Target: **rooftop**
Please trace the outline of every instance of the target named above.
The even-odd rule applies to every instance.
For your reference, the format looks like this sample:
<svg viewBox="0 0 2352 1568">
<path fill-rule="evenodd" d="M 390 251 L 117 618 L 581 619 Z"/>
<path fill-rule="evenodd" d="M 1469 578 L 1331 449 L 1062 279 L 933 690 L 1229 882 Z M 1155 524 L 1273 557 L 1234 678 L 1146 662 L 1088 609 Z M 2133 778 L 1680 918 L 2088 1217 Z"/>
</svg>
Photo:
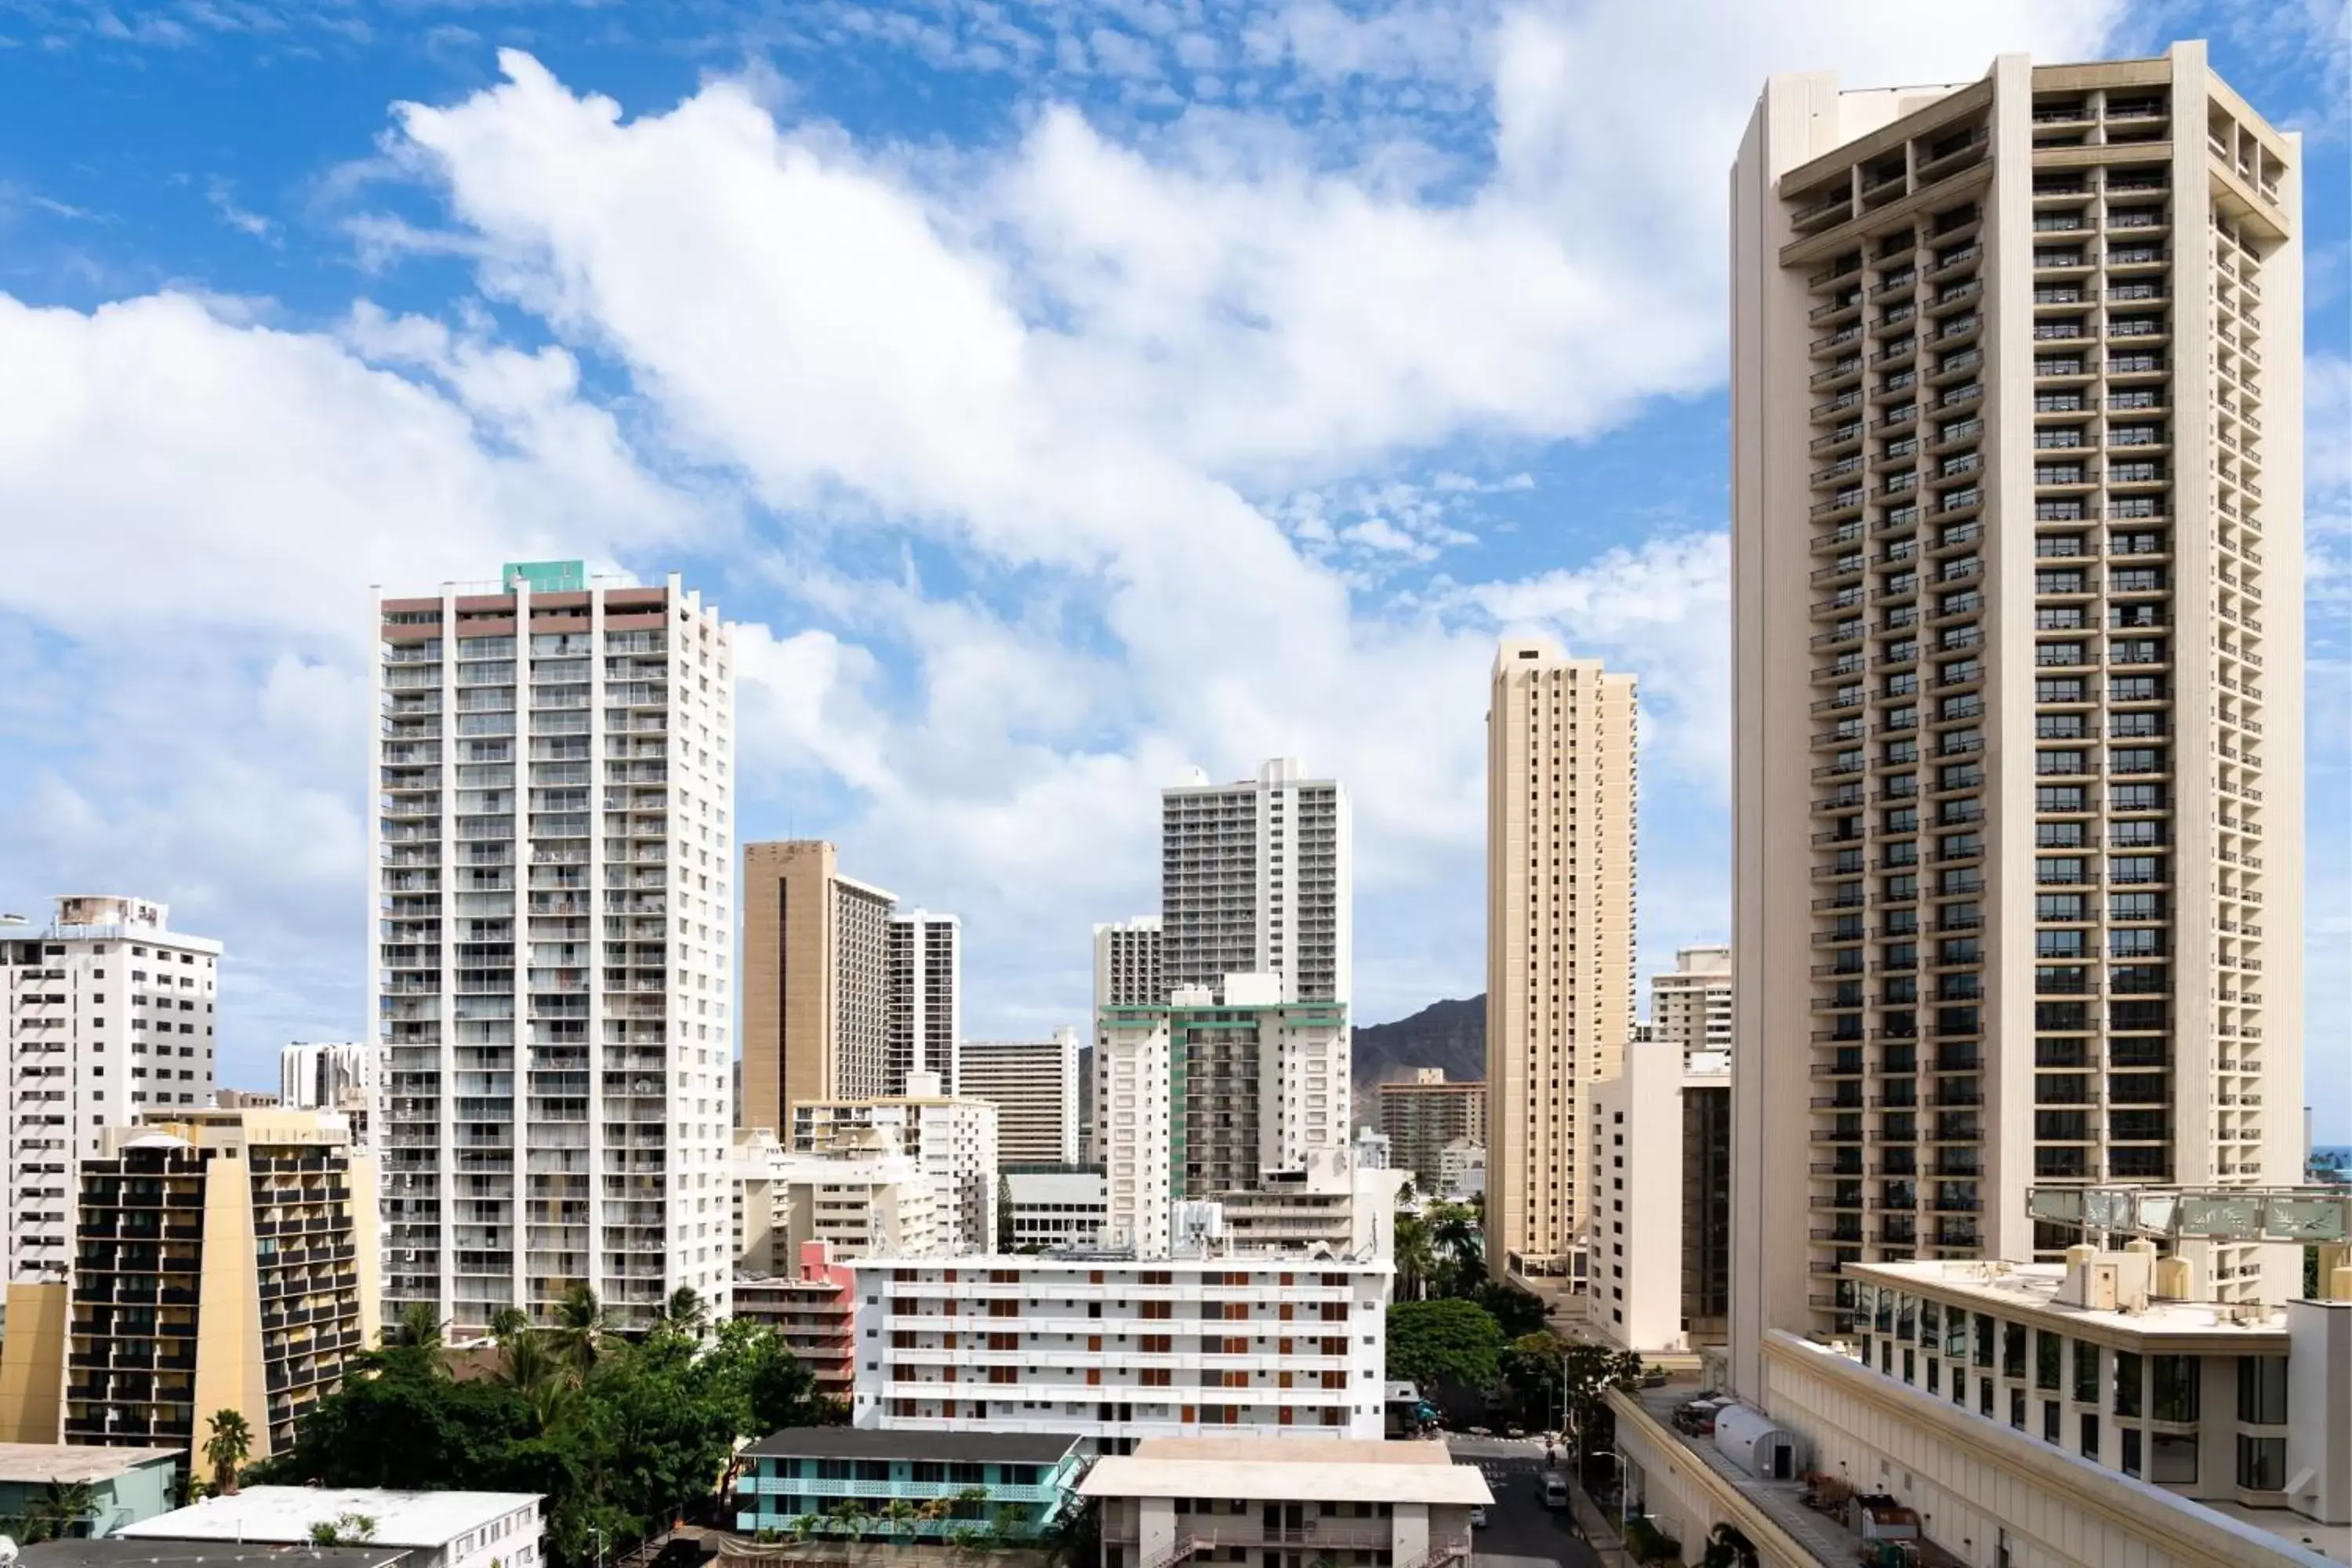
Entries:
<svg viewBox="0 0 2352 1568">
<path fill-rule="evenodd" d="M 1031 1464 L 1056 1464 L 1081 1442 L 1077 1435 L 999 1432 L 923 1431 L 824 1426 L 785 1428 L 752 1443 L 742 1452 L 749 1458 L 863 1458 Z"/>
<path fill-rule="evenodd" d="M 2240 1321 L 2241 1308 L 2224 1303 L 2147 1296 L 2145 1306 L 2128 1310 L 2102 1310 L 2062 1302 L 2056 1299 L 2068 1271 L 2063 1265 L 1945 1259 L 1845 1265 L 1848 1278 L 1934 1293 L 1941 1300 L 1961 1300 L 2013 1314 L 2027 1313 L 2061 1321 L 2074 1328 L 2104 1330 L 2109 1337 L 2197 1338 L 2228 1342 L 2232 1347 L 2285 1339 L 2287 1331 L 2280 1308 L 2273 1303 L 2258 1321 Z"/>
<path fill-rule="evenodd" d="M 116 1538 L 53 1540 L 22 1546 L 17 1568 L 389 1568 L 407 1557 L 406 1548 L 376 1544 L 328 1548 L 247 1542 L 139 1541 Z"/>
<path fill-rule="evenodd" d="M 1132 1497 L 1213 1496 L 1248 1500 L 1382 1501 L 1467 1506 L 1492 1503 L 1494 1497 L 1477 1466 L 1455 1464 L 1442 1442 L 1359 1439 L 1149 1438 L 1131 1455 L 1098 1458 L 1079 1489 L 1082 1495 Z"/>
<path fill-rule="evenodd" d="M 0 1443 L 0 1483 L 45 1485 L 49 1484 L 95 1483 L 112 1479 L 145 1465 L 160 1463 L 175 1464 L 185 1457 L 185 1450 L 152 1447 L 113 1447 L 22 1443 Z"/>
<path fill-rule="evenodd" d="M 121 1537 L 171 1541 L 307 1542 L 311 1525 L 351 1512 L 376 1520 L 376 1544 L 437 1549 L 468 1531 L 541 1500 L 539 1494 L 456 1490 L 422 1492 L 359 1488 L 333 1489 L 302 1486 L 248 1486 L 233 1496 L 208 1497 L 190 1506 L 123 1528 Z"/>
</svg>

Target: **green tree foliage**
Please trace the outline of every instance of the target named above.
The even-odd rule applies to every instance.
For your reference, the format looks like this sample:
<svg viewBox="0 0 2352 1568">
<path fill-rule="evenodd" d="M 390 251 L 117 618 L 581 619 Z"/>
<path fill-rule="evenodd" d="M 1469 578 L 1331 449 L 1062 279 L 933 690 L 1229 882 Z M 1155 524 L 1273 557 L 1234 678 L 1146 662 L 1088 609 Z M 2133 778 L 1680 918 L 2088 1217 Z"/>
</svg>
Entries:
<svg viewBox="0 0 2352 1568">
<path fill-rule="evenodd" d="M 1392 1304 L 1387 1313 L 1387 1373 L 1391 1377 L 1410 1380 L 1425 1391 L 1443 1382 L 1483 1386 L 1495 1379 L 1504 1342 L 1501 1331 L 1492 1315 L 1471 1300 L 1444 1299 Z"/>
<path fill-rule="evenodd" d="M 1564 1342 L 1561 1359 L 1561 1390 L 1569 1427 L 1578 1435 L 1580 1451 L 1575 1458 L 1580 1466 L 1583 1455 L 1608 1447 L 1613 1439 L 1613 1418 L 1606 1405 L 1606 1392 L 1612 1388 L 1630 1389 L 1639 1385 L 1643 1366 L 1638 1354 L 1588 1342 Z"/>
<path fill-rule="evenodd" d="M 1539 1299 L 1524 1289 L 1501 1281 L 1488 1279 L 1479 1283 L 1474 1299 L 1495 1317 L 1506 1337 L 1514 1340 L 1546 1331 L 1546 1309 Z"/>
<path fill-rule="evenodd" d="M 1509 1393 L 1513 1413 L 1519 1420 L 1548 1429 L 1561 1411 L 1563 1342 L 1547 1331 L 1523 1333 L 1509 1342 L 1498 1357 L 1498 1372 Z"/>
<path fill-rule="evenodd" d="M 438 1347 L 392 1335 L 298 1426 L 292 1448 L 257 1468 L 255 1478 L 278 1483 L 427 1490 L 452 1488 L 524 1490 L 546 1493 L 549 1552 L 560 1568 L 593 1563 L 600 1533 L 610 1553 L 648 1535 L 715 1489 L 729 1472 L 736 1439 L 837 1417 L 816 1394 L 814 1379 L 768 1328 L 739 1320 L 709 1324 L 696 1303 L 674 1302 L 635 1343 L 615 1331 L 593 1293 L 576 1289 L 546 1329 L 506 1322 L 492 1375 L 459 1380 L 447 1375 Z"/>
<path fill-rule="evenodd" d="M 361 1545 L 373 1541 L 380 1523 L 373 1516 L 354 1512 L 345 1512 L 331 1520 L 315 1521 L 309 1528 L 309 1540 L 313 1546 L 326 1547 Z"/>
</svg>

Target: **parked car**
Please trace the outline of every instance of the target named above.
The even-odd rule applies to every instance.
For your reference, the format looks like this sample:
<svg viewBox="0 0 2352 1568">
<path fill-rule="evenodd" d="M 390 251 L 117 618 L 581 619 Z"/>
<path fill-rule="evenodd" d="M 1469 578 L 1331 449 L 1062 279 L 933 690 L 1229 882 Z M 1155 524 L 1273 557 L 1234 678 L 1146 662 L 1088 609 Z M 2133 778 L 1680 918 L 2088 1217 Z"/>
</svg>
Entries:
<svg viewBox="0 0 2352 1568">
<path fill-rule="evenodd" d="M 1565 1478 L 1557 1474 L 1546 1476 L 1543 1485 L 1543 1504 L 1549 1509 L 1566 1509 L 1569 1505 L 1570 1500 L 1568 1483 Z"/>
</svg>

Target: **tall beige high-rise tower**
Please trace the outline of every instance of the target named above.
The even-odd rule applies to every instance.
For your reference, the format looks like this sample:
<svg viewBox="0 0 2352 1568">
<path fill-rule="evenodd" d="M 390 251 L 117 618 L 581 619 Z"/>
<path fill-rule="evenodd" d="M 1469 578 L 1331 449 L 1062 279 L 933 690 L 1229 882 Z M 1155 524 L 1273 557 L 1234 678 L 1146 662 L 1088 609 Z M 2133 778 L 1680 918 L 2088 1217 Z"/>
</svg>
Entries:
<svg viewBox="0 0 2352 1568">
<path fill-rule="evenodd" d="M 1753 1393 L 1765 1331 L 1843 1327 L 1843 1261 L 2048 1255 L 2075 1236 L 2027 1219 L 2028 1188 L 2063 1184 L 2259 1184 L 2296 1180 L 2301 1075 L 2302 573 L 2300 149 L 2208 70 L 2202 44 L 2179 44 L 2161 58 L 2050 67 L 2006 56 L 1961 86 L 1842 92 L 1827 75 L 1771 79 L 1740 149 L 1733 180 L 1737 1088 L 1734 1381 Z M 2200 1291 L 2280 1299 L 2261 1248 L 2196 1248 Z"/>
<path fill-rule="evenodd" d="M 1633 1020 L 1637 769 L 1635 681 L 1630 674 L 1606 673 L 1597 661 L 1570 659 L 1542 641 L 1506 639 L 1493 671 L 1487 724 L 1487 1254 L 1492 1270 L 1574 1276 L 1581 1260 L 1587 1215 L 1578 1156 L 1589 1083 L 1617 1073 Z"/>
<path fill-rule="evenodd" d="M 817 839 L 748 843 L 744 854 L 745 976 L 741 1125 L 789 1135 L 793 1105 L 838 1098 L 863 1099 L 898 1092 L 890 1081 L 892 894 L 840 874 L 835 846 Z"/>
</svg>

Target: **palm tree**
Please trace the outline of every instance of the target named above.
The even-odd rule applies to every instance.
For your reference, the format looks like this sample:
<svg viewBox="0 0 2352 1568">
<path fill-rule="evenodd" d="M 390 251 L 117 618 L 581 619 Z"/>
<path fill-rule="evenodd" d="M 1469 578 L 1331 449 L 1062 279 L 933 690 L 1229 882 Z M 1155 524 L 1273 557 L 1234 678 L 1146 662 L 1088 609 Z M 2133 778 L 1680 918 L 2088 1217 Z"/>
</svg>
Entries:
<svg viewBox="0 0 2352 1568">
<path fill-rule="evenodd" d="M 691 1286 L 680 1285 L 656 1312 L 656 1324 L 697 1339 L 701 1337 L 709 1319 L 708 1306 Z"/>
<path fill-rule="evenodd" d="M 591 1287 L 583 1281 L 573 1281 L 555 1305 L 552 1327 L 548 1331 L 555 1355 L 572 1368 L 575 1375 L 584 1379 L 613 1331 L 612 1317 Z"/>
<path fill-rule="evenodd" d="M 97 1497 L 89 1483 L 51 1481 L 38 1497 L 31 1500 L 26 1511 L 26 1525 L 33 1539 L 48 1540 L 68 1539 L 87 1533 L 97 1511 Z"/>
<path fill-rule="evenodd" d="M 446 1370 L 444 1323 L 431 1304 L 415 1301 L 406 1307 L 396 1322 L 384 1328 L 383 1337 L 387 1347 L 413 1350 L 422 1353 L 429 1366 L 436 1371 Z"/>
<path fill-rule="evenodd" d="M 871 1515 L 862 1500 L 847 1499 L 834 1505 L 827 1512 L 828 1520 L 839 1526 L 845 1536 L 855 1537 L 862 1534 L 866 1525 L 871 1521 Z"/>
<path fill-rule="evenodd" d="M 1428 1225 L 1418 1215 L 1400 1212 L 1393 1220 L 1393 1249 L 1395 1265 L 1402 1279 L 1403 1292 L 1411 1299 L 1419 1299 L 1426 1294 L 1426 1283 L 1436 1268 L 1437 1260 Z"/>
<path fill-rule="evenodd" d="M 912 1527 L 919 1516 L 919 1511 L 914 1504 L 902 1498 L 892 1498 L 883 1510 L 883 1518 L 891 1534 L 897 1536 L 913 1534 Z"/>
<path fill-rule="evenodd" d="M 551 1347 L 547 1335 L 537 1330 L 528 1329 L 502 1343 L 494 1379 L 520 1396 L 530 1406 L 539 1429 L 543 1433 L 559 1425 L 570 1406 L 579 1384 L 575 1370 Z"/>
<path fill-rule="evenodd" d="M 791 1531 L 796 1538 L 805 1541 L 815 1539 L 821 1521 L 819 1515 L 813 1512 L 799 1514 L 791 1522 Z"/>
<path fill-rule="evenodd" d="M 252 1432 L 244 1415 L 233 1408 L 226 1408 L 217 1411 L 209 1420 L 211 1434 L 202 1447 L 205 1461 L 213 1468 L 215 1491 L 220 1495 L 235 1495 L 237 1490 L 237 1471 L 249 1454 Z"/>
<path fill-rule="evenodd" d="M 493 1313 L 489 1326 L 492 1338 L 502 1346 L 520 1336 L 530 1331 L 532 1325 L 528 1314 L 517 1306 L 501 1306 Z"/>
</svg>

